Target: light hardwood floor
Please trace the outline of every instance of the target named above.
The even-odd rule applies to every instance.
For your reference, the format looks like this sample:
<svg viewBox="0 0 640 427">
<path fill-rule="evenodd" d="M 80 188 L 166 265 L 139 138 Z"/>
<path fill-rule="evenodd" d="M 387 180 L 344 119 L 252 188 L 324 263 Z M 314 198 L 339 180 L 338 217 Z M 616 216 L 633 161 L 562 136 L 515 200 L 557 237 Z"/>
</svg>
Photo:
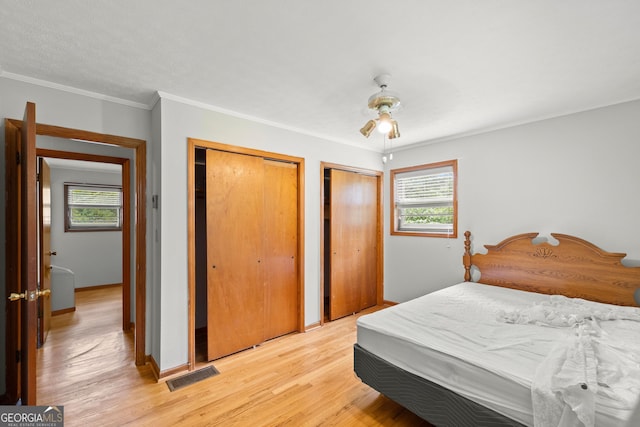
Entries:
<svg viewBox="0 0 640 427">
<path fill-rule="evenodd" d="M 52 328 L 46 343 L 38 352 L 37 405 L 64 405 L 65 426 L 104 426 L 108 425 L 163 426 L 173 425 L 212 426 L 430 426 L 426 422 L 362 383 L 353 372 L 353 345 L 356 333 L 355 321 L 358 315 L 337 320 L 310 332 L 290 335 L 272 340 L 262 345 L 212 362 L 221 374 L 170 393 L 165 382 L 156 383 L 149 366 L 134 367 L 133 334 L 121 331 L 120 287 L 79 292 L 75 295 L 77 311 L 52 317 Z"/>
</svg>

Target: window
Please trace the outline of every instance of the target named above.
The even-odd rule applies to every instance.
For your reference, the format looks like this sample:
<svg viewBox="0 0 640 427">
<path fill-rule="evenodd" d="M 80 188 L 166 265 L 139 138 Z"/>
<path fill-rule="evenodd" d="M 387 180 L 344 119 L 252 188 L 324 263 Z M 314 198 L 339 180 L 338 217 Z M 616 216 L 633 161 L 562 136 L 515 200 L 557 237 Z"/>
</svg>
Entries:
<svg viewBox="0 0 640 427">
<path fill-rule="evenodd" d="M 436 237 L 457 237 L 457 198 L 456 194 L 457 180 L 457 160 L 447 161 L 393 170 L 391 172 L 391 185 L 392 213 L 391 234 Z"/>
<path fill-rule="evenodd" d="M 117 186 L 64 183 L 65 195 L 65 231 L 91 231 L 122 230 L 122 188 Z"/>
</svg>

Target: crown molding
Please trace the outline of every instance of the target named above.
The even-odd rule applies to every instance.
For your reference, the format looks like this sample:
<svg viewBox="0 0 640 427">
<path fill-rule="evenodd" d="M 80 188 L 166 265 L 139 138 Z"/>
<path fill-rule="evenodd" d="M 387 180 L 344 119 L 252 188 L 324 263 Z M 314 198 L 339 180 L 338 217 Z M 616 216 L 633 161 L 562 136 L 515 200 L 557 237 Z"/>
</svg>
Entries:
<svg viewBox="0 0 640 427">
<path fill-rule="evenodd" d="M 206 110 L 215 112 L 246 120 L 258 123 L 288 131 L 324 140 L 352 146 L 362 149 L 370 149 L 344 140 L 333 138 L 318 133 L 310 132 L 306 130 L 286 125 L 261 118 L 230 110 L 202 102 L 193 100 L 175 95 L 162 91 L 157 92 L 158 99 L 165 99 L 174 101 Z M 371 147 L 370 151 L 379 151 Z"/>
<path fill-rule="evenodd" d="M 17 74 L 4 71 L 0 69 L 0 77 L 23 82 L 40 86 L 67 92 L 92 98 L 115 103 L 141 109 L 149 110 L 152 108 L 147 104 L 115 97 L 99 93 L 73 87 L 52 82 L 35 78 Z"/>
</svg>

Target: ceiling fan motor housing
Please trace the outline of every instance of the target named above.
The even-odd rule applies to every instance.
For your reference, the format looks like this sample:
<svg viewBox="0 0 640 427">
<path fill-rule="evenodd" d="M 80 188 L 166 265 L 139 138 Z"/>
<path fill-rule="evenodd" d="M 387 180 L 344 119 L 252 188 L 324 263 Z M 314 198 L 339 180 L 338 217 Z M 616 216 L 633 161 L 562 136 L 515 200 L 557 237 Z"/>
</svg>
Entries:
<svg viewBox="0 0 640 427">
<path fill-rule="evenodd" d="M 400 104 L 400 99 L 393 93 L 386 90 L 391 76 L 388 74 L 381 74 L 373 79 L 380 88 L 380 91 L 370 96 L 368 100 L 368 107 L 379 112 L 388 112 L 396 110 Z"/>
</svg>

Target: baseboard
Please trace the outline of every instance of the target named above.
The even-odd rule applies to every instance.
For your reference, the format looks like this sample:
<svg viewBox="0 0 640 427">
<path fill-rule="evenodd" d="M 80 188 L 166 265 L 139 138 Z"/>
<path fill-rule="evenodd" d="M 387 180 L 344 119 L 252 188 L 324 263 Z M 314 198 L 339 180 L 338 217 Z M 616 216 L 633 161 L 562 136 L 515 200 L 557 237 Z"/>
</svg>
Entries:
<svg viewBox="0 0 640 427">
<path fill-rule="evenodd" d="M 150 365 L 151 369 L 152 372 L 156 381 L 157 382 L 159 378 L 159 368 L 152 355 L 146 355 L 146 362 Z"/>
<path fill-rule="evenodd" d="M 123 283 L 115 283 L 113 284 L 108 284 L 89 286 L 81 287 L 77 287 L 75 288 L 75 292 L 87 291 L 91 290 L 95 290 L 114 287 L 121 287 Z"/>
<path fill-rule="evenodd" d="M 396 302 L 387 300 L 383 300 L 383 306 L 393 306 L 399 304 Z"/>
<path fill-rule="evenodd" d="M 159 374 L 158 380 L 164 380 L 177 374 L 188 372 L 189 368 L 189 364 L 185 364 L 180 366 L 179 366 L 163 371 L 162 370 Z"/>
<path fill-rule="evenodd" d="M 151 370 L 155 378 L 156 382 L 159 382 L 180 373 L 187 372 L 189 367 L 188 364 L 181 365 L 164 371 L 160 371 L 159 367 L 152 355 L 147 355 L 146 358 L 147 363 L 151 366 Z"/>
<path fill-rule="evenodd" d="M 55 316 L 59 315 L 76 311 L 76 307 L 74 306 L 75 307 L 71 307 L 63 309 L 52 311 L 50 315 Z"/>
</svg>

